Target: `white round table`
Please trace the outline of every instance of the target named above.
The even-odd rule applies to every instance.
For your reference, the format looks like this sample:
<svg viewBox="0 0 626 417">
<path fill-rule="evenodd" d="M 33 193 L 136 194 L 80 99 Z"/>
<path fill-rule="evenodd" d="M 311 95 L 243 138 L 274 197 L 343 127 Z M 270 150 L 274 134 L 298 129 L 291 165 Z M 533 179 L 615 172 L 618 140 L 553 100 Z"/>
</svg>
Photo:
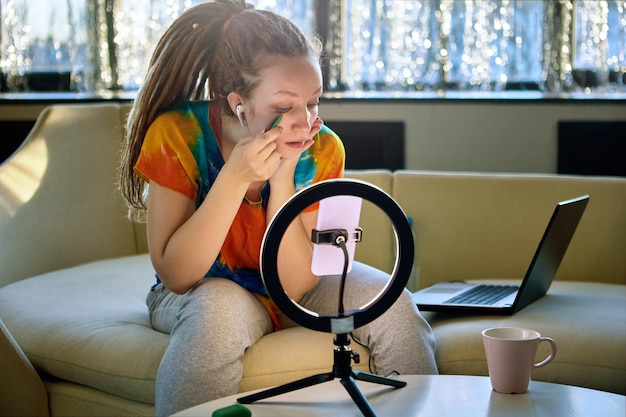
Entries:
<svg viewBox="0 0 626 417">
<path fill-rule="evenodd" d="M 359 387 L 366 397 L 377 417 L 450 416 L 505 416 L 509 417 L 546 416 L 554 417 L 567 416 L 583 416 L 624 417 L 626 413 L 626 396 L 565 385 L 532 381 L 526 394 L 501 394 L 493 391 L 488 377 L 443 375 L 431 376 L 407 376 L 397 377 L 408 382 L 405 388 L 395 388 L 364 382 L 356 381 Z M 335 380 L 270 398 L 244 406 L 251 410 L 253 417 L 306 417 L 323 416 L 362 417 L 363 415 L 339 381 Z M 249 393 L 242 393 L 206 403 L 180 412 L 175 416 L 210 416 L 214 411 L 237 403 L 237 399 Z"/>
</svg>

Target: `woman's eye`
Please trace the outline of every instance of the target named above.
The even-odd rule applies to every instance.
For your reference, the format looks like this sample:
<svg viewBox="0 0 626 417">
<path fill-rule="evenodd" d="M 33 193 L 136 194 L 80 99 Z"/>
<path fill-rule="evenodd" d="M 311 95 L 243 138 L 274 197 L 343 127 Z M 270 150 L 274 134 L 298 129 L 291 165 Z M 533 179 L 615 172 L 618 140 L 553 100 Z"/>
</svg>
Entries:
<svg viewBox="0 0 626 417">
<path fill-rule="evenodd" d="M 280 113 L 285 113 L 289 111 L 291 109 L 288 107 L 279 107 L 278 109 L 277 107 L 277 112 Z"/>
<path fill-rule="evenodd" d="M 319 102 L 314 102 L 316 103 L 312 103 L 308 104 L 308 107 L 311 108 L 317 107 L 319 104 Z"/>
</svg>

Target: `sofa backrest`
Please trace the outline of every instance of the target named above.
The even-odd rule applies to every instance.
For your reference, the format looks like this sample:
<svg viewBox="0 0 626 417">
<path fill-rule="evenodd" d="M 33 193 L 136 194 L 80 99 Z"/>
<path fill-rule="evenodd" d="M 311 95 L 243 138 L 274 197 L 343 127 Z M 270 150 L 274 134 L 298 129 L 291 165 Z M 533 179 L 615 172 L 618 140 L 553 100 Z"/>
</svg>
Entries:
<svg viewBox="0 0 626 417">
<path fill-rule="evenodd" d="M 393 177 L 393 197 L 413 220 L 417 238 L 416 255 L 419 288 L 441 281 L 498 278 L 522 279 L 530 262 L 557 202 L 586 194 L 590 194 L 590 201 L 556 276 L 556 280 L 591 281 L 626 284 L 626 178 L 551 175 L 545 174 L 472 174 L 445 172 L 395 171 Z"/>
<path fill-rule="evenodd" d="M 416 238 L 417 289 L 440 281 L 494 278 L 522 278 L 555 204 L 559 201 L 590 193 L 590 202 L 557 275 L 560 280 L 584 280 L 626 284 L 626 178 L 568 176 L 540 174 L 479 174 L 420 171 L 353 170 L 346 172 L 346 177 L 369 182 L 390 194 L 412 220 Z M 145 225 L 130 222 L 117 186 L 117 176 L 120 148 L 130 104 L 110 104 L 57 105 L 44 109 L 33 129 L 19 149 L 0 166 L 0 286 L 34 275 L 95 260 L 147 252 Z M 356 259 L 391 273 L 394 264 L 395 239 L 386 215 L 371 203 L 365 201 L 361 215 L 364 238 L 357 246 Z"/>
<path fill-rule="evenodd" d="M 43 111 L 29 135 L 19 149 L 0 166 L 0 286 L 37 274 L 99 259 L 135 254 L 139 251 L 133 224 L 127 219 L 125 206 L 117 189 L 117 175 L 121 141 L 123 136 L 126 107 L 118 104 L 94 104 L 90 105 L 65 105 L 51 106 Z"/>
<path fill-rule="evenodd" d="M 134 236 L 136 247 L 138 253 L 148 253 L 147 235 L 146 222 L 133 222 L 133 226 Z M 121 125 L 122 123 L 124 135 L 125 134 L 126 123 L 133 103 L 128 102 L 126 103 L 120 103 L 120 115 L 121 119 L 120 121 Z"/>
</svg>

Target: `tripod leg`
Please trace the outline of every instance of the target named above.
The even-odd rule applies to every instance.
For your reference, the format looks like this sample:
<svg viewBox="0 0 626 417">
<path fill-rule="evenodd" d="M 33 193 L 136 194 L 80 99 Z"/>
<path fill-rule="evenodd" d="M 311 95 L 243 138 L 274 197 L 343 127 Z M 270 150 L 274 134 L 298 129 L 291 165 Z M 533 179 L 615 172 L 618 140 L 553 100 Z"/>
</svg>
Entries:
<svg viewBox="0 0 626 417">
<path fill-rule="evenodd" d="M 319 374 L 308 377 L 289 383 L 263 391 L 243 397 L 237 399 L 238 402 L 244 404 L 249 404 L 257 401 L 304 388 L 325 382 L 335 379 L 333 373 L 327 373 L 325 374 Z"/>
<path fill-rule="evenodd" d="M 385 385 L 396 387 L 403 387 L 407 385 L 406 381 L 398 380 L 364 372 L 357 371 L 353 371 L 352 374 L 354 378 L 358 380 L 363 381 Z"/>
<path fill-rule="evenodd" d="M 348 392 L 359 409 L 365 417 L 376 417 L 374 412 L 366 398 L 359 389 L 355 382 L 354 378 L 351 376 L 341 379 L 341 383 Z"/>
</svg>

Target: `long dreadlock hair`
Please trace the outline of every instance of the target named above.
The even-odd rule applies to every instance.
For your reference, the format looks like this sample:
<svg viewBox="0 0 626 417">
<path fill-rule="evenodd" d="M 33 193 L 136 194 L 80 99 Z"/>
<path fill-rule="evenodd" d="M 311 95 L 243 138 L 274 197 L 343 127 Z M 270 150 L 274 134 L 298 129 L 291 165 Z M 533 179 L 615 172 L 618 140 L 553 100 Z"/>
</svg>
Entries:
<svg viewBox="0 0 626 417">
<path fill-rule="evenodd" d="M 134 171 L 134 166 L 139 156 L 144 138 L 150 125 L 161 111 L 171 106 L 191 100 L 209 99 L 219 101 L 227 116 L 234 117 L 227 103 L 227 95 L 234 91 L 247 98 L 260 81 L 259 74 L 272 56 L 316 56 L 318 61 L 322 52 L 321 43 L 316 39 L 309 39 L 289 20 L 272 12 L 259 10 L 241 0 L 218 0 L 189 8 L 175 20 L 160 39 L 152 56 L 144 82 L 138 92 L 127 121 L 126 138 L 123 145 L 119 181 L 120 190 L 129 207 L 131 219 L 142 219 L 146 209 L 145 192 L 145 183 Z"/>
</svg>

